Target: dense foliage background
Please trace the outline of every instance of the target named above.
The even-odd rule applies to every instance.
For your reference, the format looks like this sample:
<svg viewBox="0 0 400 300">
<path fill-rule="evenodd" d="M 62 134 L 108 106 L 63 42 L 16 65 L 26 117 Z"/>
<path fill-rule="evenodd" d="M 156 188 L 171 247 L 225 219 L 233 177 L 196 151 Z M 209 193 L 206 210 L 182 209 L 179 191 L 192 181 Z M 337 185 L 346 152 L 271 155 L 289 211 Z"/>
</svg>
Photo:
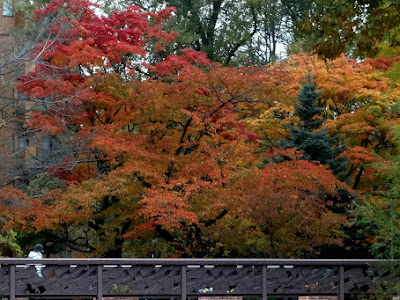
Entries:
<svg viewBox="0 0 400 300">
<path fill-rule="evenodd" d="M 287 0 L 117 1 L 104 1 L 96 5 L 85 0 L 54 0 L 24 3 L 17 6 L 19 35 L 24 37 L 25 46 L 33 45 L 22 59 L 34 63 L 19 76 L 17 87 L 31 105 L 23 129 L 52 140 L 51 147 L 44 157 L 31 157 L 18 164 L 18 180 L 0 189 L 3 255 L 19 255 L 38 241 L 44 244 L 47 255 L 89 257 L 304 257 L 354 258 L 372 257 L 379 253 L 392 258 L 398 257 L 399 163 L 399 104 L 400 94 L 399 1 L 310 0 L 296 1 Z"/>
</svg>

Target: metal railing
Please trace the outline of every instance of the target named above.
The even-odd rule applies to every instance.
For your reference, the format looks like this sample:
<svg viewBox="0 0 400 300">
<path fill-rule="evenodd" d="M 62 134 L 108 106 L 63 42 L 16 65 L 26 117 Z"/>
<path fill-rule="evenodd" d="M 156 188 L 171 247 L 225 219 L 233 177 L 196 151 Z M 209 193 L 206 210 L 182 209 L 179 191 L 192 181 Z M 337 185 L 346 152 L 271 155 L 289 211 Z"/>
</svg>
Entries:
<svg viewBox="0 0 400 300">
<path fill-rule="evenodd" d="M 44 259 L 40 260 L 24 259 L 5 259 L 0 259 L 0 294 L 13 300 L 17 297 L 64 297 L 68 296 L 95 297 L 101 300 L 103 296 L 164 297 L 180 298 L 184 300 L 188 297 L 211 296 L 240 296 L 257 297 L 266 300 L 268 295 L 281 296 L 318 295 L 337 295 L 340 300 L 344 300 L 345 294 L 374 293 L 374 283 L 379 276 L 384 276 L 384 272 L 377 272 L 381 261 L 375 260 L 280 259 Z M 40 264 L 43 277 L 39 277 L 36 272 Z"/>
</svg>

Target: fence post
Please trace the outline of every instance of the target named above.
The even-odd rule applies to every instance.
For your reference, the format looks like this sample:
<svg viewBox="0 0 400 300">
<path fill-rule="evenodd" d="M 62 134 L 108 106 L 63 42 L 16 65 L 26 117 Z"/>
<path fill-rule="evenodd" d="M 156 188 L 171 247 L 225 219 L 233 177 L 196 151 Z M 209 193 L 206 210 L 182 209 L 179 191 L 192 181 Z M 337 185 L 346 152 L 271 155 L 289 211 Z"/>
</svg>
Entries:
<svg viewBox="0 0 400 300">
<path fill-rule="evenodd" d="M 9 265 L 9 278 L 10 282 L 9 291 L 10 295 L 9 296 L 9 300 L 15 300 L 16 288 L 15 275 L 16 265 L 12 264 L 13 265 Z"/>
<path fill-rule="evenodd" d="M 181 300 L 186 300 L 187 296 L 187 276 L 186 278 L 187 272 L 187 267 L 186 265 L 182 265 L 181 268 Z"/>
<path fill-rule="evenodd" d="M 262 300 L 267 300 L 267 267 L 266 265 L 262 265 Z"/>
<path fill-rule="evenodd" d="M 344 278 L 344 266 L 342 265 L 340 265 L 339 270 L 339 300 L 344 300 L 345 293 Z"/>
<path fill-rule="evenodd" d="M 97 268 L 97 300 L 102 300 L 103 294 L 103 265 L 98 265 Z"/>
</svg>

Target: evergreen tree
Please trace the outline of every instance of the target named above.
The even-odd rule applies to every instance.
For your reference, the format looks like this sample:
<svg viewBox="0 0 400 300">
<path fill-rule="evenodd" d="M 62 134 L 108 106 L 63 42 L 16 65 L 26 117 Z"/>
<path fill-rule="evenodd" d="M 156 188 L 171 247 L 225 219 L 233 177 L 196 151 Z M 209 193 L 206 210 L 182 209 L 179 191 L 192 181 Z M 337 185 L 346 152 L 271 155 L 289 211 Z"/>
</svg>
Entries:
<svg viewBox="0 0 400 300">
<path fill-rule="evenodd" d="M 309 75 L 298 96 L 298 102 L 295 106 L 295 110 L 294 115 L 300 119 L 288 127 L 291 137 L 287 140 L 281 141 L 281 145 L 284 149 L 293 148 L 303 151 L 303 159 L 311 161 L 315 161 L 328 166 L 339 180 L 345 181 L 345 173 L 348 162 L 345 157 L 337 158 L 345 149 L 345 145 L 340 145 L 336 136 L 329 137 L 326 130 L 321 128 L 326 118 L 323 115 L 323 111 L 318 105 L 321 93 L 317 92 L 316 84 L 312 82 L 311 78 Z M 360 232 L 360 227 L 354 223 L 353 226 L 345 226 L 342 230 L 346 236 L 343 246 L 336 246 L 328 245 L 320 249 L 320 258 L 340 258 L 344 257 L 353 258 L 366 258 L 370 257 L 369 248 L 365 246 L 365 237 Z M 347 215 L 353 207 L 355 198 L 348 190 L 338 189 L 336 195 L 326 195 L 326 200 L 332 202 L 331 210 L 334 212 Z"/>
<path fill-rule="evenodd" d="M 292 136 L 287 140 L 281 141 L 281 145 L 284 149 L 291 148 L 296 148 L 304 152 L 303 156 L 305 160 L 313 161 L 317 161 L 323 164 L 329 165 L 333 173 L 341 180 L 345 180 L 345 170 L 348 162 L 345 157 L 339 158 L 337 156 L 345 150 L 345 146 L 339 145 L 336 137 L 329 137 L 326 130 L 320 128 L 325 120 L 322 114 L 322 109 L 317 105 L 320 98 L 320 93 L 316 92 L 316 86 L 308 75 L 307 81 L 302 87 L 301 91 L 298 97 L 299 102 L 295 107 L 295 114 L 299 119 L 299 121 L 290 125 L 289 130 Z"/>
</svg>

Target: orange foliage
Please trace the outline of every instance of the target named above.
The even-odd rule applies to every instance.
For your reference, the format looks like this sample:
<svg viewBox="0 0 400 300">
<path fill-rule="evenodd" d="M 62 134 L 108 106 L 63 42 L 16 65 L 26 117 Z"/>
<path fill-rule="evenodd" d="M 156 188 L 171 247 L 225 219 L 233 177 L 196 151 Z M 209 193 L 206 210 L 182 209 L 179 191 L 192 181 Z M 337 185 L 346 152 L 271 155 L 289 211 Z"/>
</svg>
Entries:
<svg viewBox="0 0 400 300">
<path fill-rule="evenodd" d="M 235 254 L 242 256 L 289 257 L 305 257 L 317 254 L 320 246 L 327 244 L 334 244 L 341 245 L 343 237 L 340 232 L 340 225 L 346 222 L 346 216 L 333 213 L 329 208 L 334 204 L 330 199 L 336 195 L 338 188 L 348 189 L 347 185 L 337 179 L 327 167 L 303 160 L 293 160 L 275 164 L 270 164 L 261 170 L 256 170 L 236 178 L 229 189 L 222 190 L 217 194 L 209 194 L 203 203 L 203 218 L 217 218 L 217 222 L 203 228 L 206 238 L 219 243 L 229 255 Z M 223 210 L 227 211 L 223 217 L 218 218 L 218 214 Z"/>
<path fill-rule="evenodd" d="M 138 63 L 138 54 L 144 57 L 145 41 L 158 39 L 163 45 L 175 36 L 163 32 L 161 25 L 152 26 L 149 17 L 155 18 L 155 25 L 171 15 L 172 9 L 167 9 L 155 14 L 143 13 L 135 6 L 108 18 L 96 16 L 86 3 L 62 6 L 63 1 L 57 0 L 36 15 L 46 15 L 57 11 L 60 5 L 71 14 L 66 18 L 58 19 L 49 29 L 50 37 L 57 34 L 57 38 L 39 44 L 32 55 L 41 54 L 42 61 L 33 72 L 21 77 L 19 89 L 38 101 L 47 101 L 47 112 L 34 112 L 27 124 L 45 133 L 69 139 L 76 150 L 75 157 L 67 157 L 58 165 L 53 166 L 49 172 L 67 181 L 68 185 L 64 191 L 54 191 L 45 198 L 31 200 L 26 204 L 31 207 L 29 222 L 20 220 L 36 230 L 50 229 L 62 233 L 66 227 L 71 235 L 87 235 L 74 240 L 85 240 L 91 233 L 90 243 L 77 243 L 76 247 L 96 255 L 122 255 L 122 248 L 126 238 L 137 239 L 167 231 L 183 230 L 198 221 L 195 213 L 191 211 L 190 199 L 204 188 L 226 185 L 230 180 L 231 174 L 252 162 L 257 135 L 247 129 L 236 111 L 255 94 L 248 86 L 258 87 L 261 79 L 238 70 L 232 74 L 231 69 L 210 65 L 207 73 L 204 69 L 210 63 L 202 53 L 184 49 L 181 56 L 174 55 L 155 66 L 143 65 L 158 76 L 141 81 L 135 73 Z M 46 42 L 51 42 L 52 48 L 43 48 Z M 79 13 L 75 12 L 76 5 L 80 6 Z M 69 25 L 59 27 L 61 21 Z"/>
<path fill-rule="evenodd" d="M 346 218 L 331 212 L 329 197 L 336 197 L 337 188 L 348 189 L 346 185 L 336 179 L 325 166 L 301 160 L 301 153 L 291 150 L 274 153 L 291 158 L 286 162 L 268 165 L 261 171 L 253 166 L 263 158 L 259 154 L 261 141 L 267 141 L 270 147 L 289 134 L 285 126 L 293 121 L 293 112 L 301 84 L 310 72 L 322 94 L 319 105 L 328 119 L 325 126 L 329 131 L 353 142 L 346 154 L 352 164 L 368 164 L 378 160 L 367 146 L 379 144 L 373 138 L 387 136 L 389 131 L 376 113 L 393 102 L 388 95 L 388 82 L 376 71 L 382 66 L 371 62 L 359 63 L 343 56 L 331 61 L 321 61 L 315 56 L 297 55 L 281 63 L 263 68 L 232 68 L 210 63 L 204 54 L 191 50 L 184 50 L 155 65 L 145 64 L 146 51 L 152 44 L 154 53 L 161 50 L 177 35 L 163 31 L 162 22 L 171 17 L 173 9 L 168 8 L 156 13 L 147 13 L 134 6 L 105 18 L 97 16 L 87 1 L 53 0 L 47 8 L 35 12 L 38 18 L 64 10 L 68 13 L 54 22 L 48 29 L 49 39 L 37 45 L 32 55 L 41 59 L 35 70 L 21 78 L 18 88 L 32 99 L 45 102 L 47 111 L 33 113 L 27 125 L 70 141 L 76 153 L 49 169 L 50 173 L 65 180 L 68 185 L 63 191 L 56 190 L 43 199 L 29 199 L 18 190 L 7 188 L 0 191 L 2 199 L 18 199 L 18 210 L 11 205 L 5 206 L 4 213 L 10 221 L 23 227 L 30 226 L 36 230 L 52 230 L 69 234 L 65 239 L 87 242 L 76 248 L 97 256 L 120 255 L 136 240 L 160 238 L 177 248 L 160 255 L 192 255 L 191 249 L 178 249 L 186 243 L 182 233 L 200 227 L 206 238 L 227 252 L 242 254 L 254 245 L 260 255 L 287 256 L 306 256 L 325 244 L 341 244 L 339 228 Z M 241 250 L 237 238 L 248 246 Z"/>
</svg>

